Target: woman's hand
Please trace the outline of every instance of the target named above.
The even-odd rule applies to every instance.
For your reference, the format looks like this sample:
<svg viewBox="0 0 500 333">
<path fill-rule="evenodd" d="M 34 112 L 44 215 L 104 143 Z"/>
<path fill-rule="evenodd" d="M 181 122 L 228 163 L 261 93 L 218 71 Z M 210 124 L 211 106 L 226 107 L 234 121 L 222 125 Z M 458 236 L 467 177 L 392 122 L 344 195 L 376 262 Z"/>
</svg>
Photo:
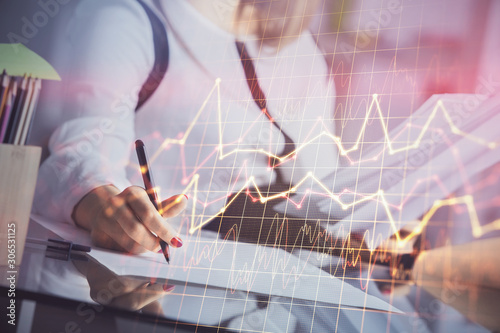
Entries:
<svg viewBox="0 0 500 333">
<path fill-rule="evenodd" d="M 176 195 L 162 202 L 161 209 L 162 215 L 157 211 L 143 188 L 136 186 L 127 187 L 122 193 L 113 185 L 105 185 L 97 188 L 88 193 L 75 207 L 73 213 L 73 218 L 76 224 L 90 231 L 93 244 L 98 246 L 131 253 L 141 253 L 148 250 L 157 252 L 160 248 L 159 241 L 163 240 L 173 247 L 180 247 L 182 242 L 173 228 L 164 219 L 176 216 L 185 209 L 187 202 L 187 197 L 183 195 Z"/>
<path fill-rule="evenodd" d="M 73 261 L 73 263 L 80 272 L 86 277 L 90 287 L 90 295 L 93 300 L 102 305 L 111 306 L 133 311 L 144 310 L 142 311 L 156 315 L 164 314 L 159 299 L 172 292 L 175 286 L 171 284 L 161 283 L 157 279 L 153 283 L 150 278 L 133 276 L 119 276 L 90 256 L 88 261 Z"/>
</svg>

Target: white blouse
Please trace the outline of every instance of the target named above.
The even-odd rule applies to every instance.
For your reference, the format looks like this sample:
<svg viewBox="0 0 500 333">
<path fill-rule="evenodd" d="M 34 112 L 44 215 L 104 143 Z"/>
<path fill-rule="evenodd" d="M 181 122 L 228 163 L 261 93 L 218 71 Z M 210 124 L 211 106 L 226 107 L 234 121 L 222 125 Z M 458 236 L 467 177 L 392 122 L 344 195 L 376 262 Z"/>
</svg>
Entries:
<svg viewBox="0 0 500 333">
<path fill-rule="evenodd" d="M 259 187 L 265 188 L 277 178 L 275 170 L 269 167 L 269 154 L 279 155 L 284 149 L 284 137 L 256 105 L 250 92 L 235 43 L 235 36 L 217 27 L 184 0 L 162 1 L 158 8 L 147 2 L 166 23 L 170 52 L 168 71 L 157 90 L 136 114 L 137 94 L 152 68 L 154 60 L 153 40 L 150 22 L 143 8 L 134 0 L 84 0 L 77 6 L 60 46 L 68 54 L 61 63 L 55 65 L 62 77 L 59 107 L 72 119 L 61 125 L 52 135 L 49 144 L 50 156 L 40 167 L 34 211 L 56 220 L 70 221 L 73 208 L 84 195 L 97 186 L 112 184 L 122 190 L 133 184 L 142 185 L 138 164 L 133 148 L 134 140 L 140 138 L 145 142 L 152 165 L 153 174 L 162 199 L 181 192 L 187 193 L 194 208 L 197 224 L 207 220 L 228 203 L 228 194 L 239 192 L 252 178 Z M 325 61 L 310 33 L 304 33 L 293 43 L 286 46 L 278 54 L 260 47 L 256 40 L 249 38 L 243 40 L 254 64 L 259 83 L 267 98 L 268 111 L 278 124 L 293 140 L 299 152 L 280 166 L 290 184 L 295 184 L 309 173 L 321 178 L 336 168 L 338 155 L 334 142 L 326 136 L 306 144 L 324 130 L 333 134 L 334 86 L 329 78 Z"/>
</svg>

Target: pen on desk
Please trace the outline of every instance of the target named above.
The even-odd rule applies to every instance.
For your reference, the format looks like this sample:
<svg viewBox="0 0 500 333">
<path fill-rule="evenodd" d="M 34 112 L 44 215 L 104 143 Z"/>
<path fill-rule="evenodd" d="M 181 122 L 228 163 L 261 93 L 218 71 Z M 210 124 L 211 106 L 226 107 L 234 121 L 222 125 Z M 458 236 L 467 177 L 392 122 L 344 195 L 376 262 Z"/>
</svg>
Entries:
<svg viewBox="0 0 500 333">
<path fill-rule="evenodd" d="M 26 240 L 26 246 L 34 247 L 41 246 L 45 249 L 45 257 L 65 261 L 72 260 L 83 261 L 87 261 L 89 258 L 85 254 L 91 251 L 91 247 L 74 243 L 70 241 L 55 239 L 50 239 L 46 240 L 27 237 Z"/>
<path fill-rule="evenodd" d="M 92 247 L 74 243 L 70 241 L 53 239 L 49 238 L 48 240 L 38 239 L 27 237 L 26 240 L 29 243 L 33 244 L 37 244 L 46 246 L 51 249 L 63 251 L 73 251 L 90 252 Z"/>
<path fill-rule="evenodd" d="M 146 191 L 150 200 L 153 204 L 156 210 L 159 210 L 159 200 L 154 184 L 146 153 L 145 144 L 140 140 L 136 140 L 135 144 L 136 148 L 136 152 L 138 157 L 139 162 L 142 176 Z M 162 249 L 164 256 L 168 264 L 170 262 L 169 253 L 169 246 L 164 240 L 160 239 L 160 245 Z"/>
</svg>

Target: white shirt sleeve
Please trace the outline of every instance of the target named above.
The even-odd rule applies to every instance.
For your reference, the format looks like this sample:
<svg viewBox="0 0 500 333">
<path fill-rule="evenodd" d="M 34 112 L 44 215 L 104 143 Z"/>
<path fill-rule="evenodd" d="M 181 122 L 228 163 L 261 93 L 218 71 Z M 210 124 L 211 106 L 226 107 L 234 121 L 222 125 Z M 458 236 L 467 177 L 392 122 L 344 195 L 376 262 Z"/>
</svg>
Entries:
<svg viewBox="0 0 500 333">
<path fill-rule="evenodd" d="M 101 185 L 112 184 L 122 189 L 130 185 L 126 177 L 125 168 L 128 162 L 132 144 L 135 138 L 134 121 L 138 92 L 147 78 L 154 62 L 154 48 L 150 21 L 142 7 L 135 1 L 111 1 L 87 0 L 81 2 L 76 8 L 67 30 L 66 38 L 60 42 L 58 51 L 67 53 L 63 63 L 55 64 L 61 75 L 60 94 L 57 98 L 63 101 L 59 105 L 70 120 L 62 124 L 52 135 L 49 142 L 50 155 L 40 167 L 34 205 L 34 212 L 59 221 L 72 221 L 71 215 L 74 207 L 85 194 Z"/>
</svg>

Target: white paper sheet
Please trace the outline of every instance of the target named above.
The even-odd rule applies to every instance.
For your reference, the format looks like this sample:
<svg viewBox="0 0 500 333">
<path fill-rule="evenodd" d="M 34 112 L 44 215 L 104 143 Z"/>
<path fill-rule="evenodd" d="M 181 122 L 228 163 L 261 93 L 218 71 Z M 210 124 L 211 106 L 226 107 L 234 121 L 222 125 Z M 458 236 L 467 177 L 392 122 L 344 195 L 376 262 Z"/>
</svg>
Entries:
<svg viewBox="0 0 500 333">
<path fill-rule="evenodd" d="M 170 265 L 166 264 L 162 254 L 148 253 L 140 255 L 128 255 L 93 247 L 89 254 L 118 275 L 132 275 L 162 278 L 210 287 L 222 288 L 230 292 L 247 291 L 268 295 L 281 296 L 338 305 L 342 307 L 354 307 L 402 313 L 386 302 L 363 291 L 335 277 L 308 263 L 306 258 L 301 258 L 279 249 L 258 246 L 251 244 L 198 237 L 186 239 L 182 248 L 172 250 Z M 54 223 L 34 214 L 31 218 L 63 238 L 85 244 L 90 241 L 88 233 L 69 224 Z"/>
</svg>

